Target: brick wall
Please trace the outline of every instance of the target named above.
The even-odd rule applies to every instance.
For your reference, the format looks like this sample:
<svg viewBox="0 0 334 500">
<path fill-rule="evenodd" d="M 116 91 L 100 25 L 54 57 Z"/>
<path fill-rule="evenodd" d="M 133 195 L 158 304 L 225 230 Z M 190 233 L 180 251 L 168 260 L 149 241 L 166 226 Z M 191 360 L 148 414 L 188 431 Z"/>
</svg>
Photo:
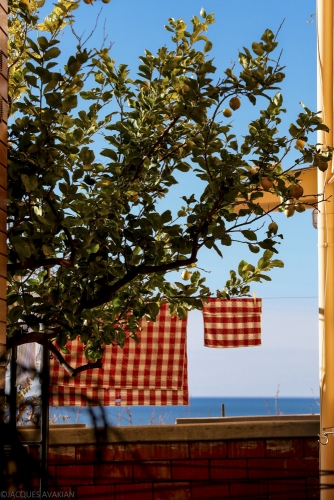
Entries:
<svg viewBox="0 0 334 500">
<path fill-rule="evenodd" d="M 250 500 L 273 499 L 319 499 L 319 445 L 316 434 L 318 427 L 317 419 L 312 431 L 308 430 L 303 437 L 298 426 L 304 422 L 295 421 L 292 433 L 290 423 L 279 421 L 276 425 L 266 426 L 260 422 L 254 433 L 254 424 L 234 425 L 214 424 L 205 428 L 199 424 L 178 426 L 159 426 L 148 428 L 116 428 L 108 430 L 109 436 L 103 444 L 85 443 L 84 433 L 89 429 L 81 429 L 82 438 L 80 443 L 80 429 L 72 440 L 61 439 L 61 430 L 57 430 L 59 436 L 51 441 L 49 457 L 50 489 L 70 493 L 80 500 L 102 498 L 113 500 L 165 500 L 246 499 Z M 37 458 L 37 448 L 29 450 Z M 150 433 L 155 440 L 148 441 Z M 242 440 L 235 437 L 241 433 Z M 247 429 L 250 437 L 246 439 Z"/>
<path fill-rule="evenodd" d="M 7 47 L 7 0 L 0 0 L 0 408 L 2 407 L 4 394 L 6 363 L 4 359 L 6 348 L 6 254 L 6 213 L 7 201 L 6 197 L 7 181 L 7 106 L 8 102 Z"/>
</svg>

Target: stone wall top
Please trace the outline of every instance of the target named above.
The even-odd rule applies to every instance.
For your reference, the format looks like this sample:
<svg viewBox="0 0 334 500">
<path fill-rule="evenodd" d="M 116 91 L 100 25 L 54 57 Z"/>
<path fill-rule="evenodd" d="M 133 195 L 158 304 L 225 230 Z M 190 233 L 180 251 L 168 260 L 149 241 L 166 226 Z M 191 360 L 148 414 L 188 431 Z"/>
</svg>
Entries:
<svg viewBox="0 0 334 500">
<path fill-rule="evenodd" d="M 203 421 L 199 423 L 179 423 L 175 425 L 164 425 L 109 427 L 105 429 L 96 429 L 80 426 L 50 426 L 50 445 L 91 444 L 99 442 L 105 444 L 109 443 L 162 442 L 203 441 L 213 441 L 239 439 L 274 438 L 316 437 L 320 431 L 320 424 L 319 415 L 299 415 L 297 416 L 239 417 L 219 419 L 217 423 Z M 23 426 L 18 428 L 24 441 L 39 441 L 39 429 Z"/>
</svg>

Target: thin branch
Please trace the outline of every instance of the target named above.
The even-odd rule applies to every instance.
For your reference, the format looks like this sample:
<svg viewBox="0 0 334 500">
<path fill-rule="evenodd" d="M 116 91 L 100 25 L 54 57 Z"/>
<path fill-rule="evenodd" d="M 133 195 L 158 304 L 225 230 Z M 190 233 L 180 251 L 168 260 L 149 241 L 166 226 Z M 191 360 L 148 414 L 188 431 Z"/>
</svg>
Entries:
<svg viewBox="0 0 334 500">
<path fill-rule="evenodd" d="M 122 278 L 112 285 L 103 287 L 102 288 L 99 293 L 99 297 L 94 299 L 86 300 L 83 296 L 75 315 L 79 315 L 83 309 L 92 309 L 110 301 L 118 290 L 132 281 L 138 276 L 144 274 L 150 274 L 168 271 L 188 266 L 197 261 L 197 254 L 199 249 L 198 242 L 198 235 L 194 240 L 191 255 L 188 259 L 180 260 L 164 264 L 152 266 L 148 266 L 144 263 L 138 266 L 130 268 L 123 278 Z"/>
<path fill-rule="evenodd" d="M 22 263 L 15 263 L 7 265 L 7 271 L 10 273 L 20 270 L 31 269 L 29 270 L 37 269 L 41 267 L 45 267 L 50 268 L 50 267 L 59 266 L 68 268 L 74 266 L 74 261 L 61 258 L 52 258 L 50 259 L 43 259 L 35 261 L 26 261 Z"/>
<path fill-rule="evenodd" d="M 138 176 L 140 171 L 140 168 L 143 164 L 146 158 L 149 158 L 153 153 L 159 144 L 163 141 L 164 137 L 168 134 L 169 130 L 173 127 L 178 120 L 179 120 L 180 116 L 176 116 L 171 122 L 161 135 L 155 142 L 151 147 L 148 152 L 142 159 L 136 167 L 136 171 L 133 178 L 130 182 L 134 182 Z"/>
<path fill-rule="evenodd" d="M 62 355 L 54 345 L 50 342 L 47 347 L 56 357 L 59 363 L 67 372 L 71 377 L 75 377 L 78 373 L 92 369 L 97 368 L 102 368 L 102 363 L 101 359 L 93 363 L 88 363 L 77 368 L 72 368 L 67 362 Z"/>
</svg>

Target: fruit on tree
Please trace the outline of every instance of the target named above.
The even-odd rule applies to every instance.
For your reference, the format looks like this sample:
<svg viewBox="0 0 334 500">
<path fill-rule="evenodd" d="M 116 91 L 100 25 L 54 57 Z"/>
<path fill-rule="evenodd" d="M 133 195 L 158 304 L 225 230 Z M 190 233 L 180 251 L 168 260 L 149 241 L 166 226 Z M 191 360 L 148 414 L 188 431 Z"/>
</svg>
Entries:
<svg viewBox="0 0 334 500">
<path fill-rule="evenodd" d="M 139 197 L 137 192 L 131 192 L 131 193 L 128 199 L 129 199 L 130 202 L 134 203 L 138 201 Z"/>
<path fill-rule="evenodd" d="M 304 191 L 303 187 L 299 184 L 296 184 L 289 188 L 289 195 L 294 198 L 297 199 L 298 199 L 303 195 Z"/>
<path fill-rule="evenodd" d="M 304 149 L 305 143 L 305 141 L 301 139 L 297 139 L 296 142 L 296 148 L 299 149 Z"/>
<path fill-rule="evenodd" d="M 192 274 L 192 273 L 187 270 L 184 270 L 182 273 L 181 278 L 182 276 L 182 279 L 186 281 L 190 279 Z"/>
<path fill-rule="evenodd" d="M 225 108 L 222 112 L 224 116 L 228 118 L 232 116 L 232 110 L 228 108 Z"/>
<path fill-rule="evenodd" d="M 229 104 L 230 108 L 235 111 L 236 110 L 240 108 L 241 104 L 241 102 L 239 98 L 238 97 L 234 97 L 230 99 Z"/>
<path fill-rule="evenodd" d="M 288 218 L 293 216 L 295 212 L 295 206 L 293 204 L 289 204 L 289 206 L 288 204 L 284 211 L 285 214 Z"/>
<path fill-rule="evenodd" d="M 195 144 L 194 142 L 190 140 L 190 141 L 187 142 L 183 147 L 184 151 L 187 153 L 189 153 L 193 148 Z"/>
<path fill-rule="evenodd" d="M 268 230 L 274 232 L 272 233 L 276 234 L 278 230 L 278 224 L 275 222 L 271 222 L 268 227 Z"/>
<path fill-rule="evenodd" d="M 260 182 L 262 187 L 265 191 L 269 191 L 272 187 L 274 183 L 273 184 L 273 180 L 267 177 L 262 177 L 262 178 Z"/>
<path fill-rule="evenodd" d="M 305 211 L 306 210 L 306 206 L 302 203 L 296 203 L 295 206 L 295 210 L 299 213 L 301 213 Z"/>
<path fill-rule="evenodd" d="M 141 88 L 143 92 L 149 92 L 150 86 L 150 82 L 146 81 L 145 81 L 141 83 Z"/>
<path fill-rule="evenodd" d="M 317 166 L 320 171 L 325 172 L 328 168 L 328 163 L 326 162 L 318 161 Z"/>
</svg>

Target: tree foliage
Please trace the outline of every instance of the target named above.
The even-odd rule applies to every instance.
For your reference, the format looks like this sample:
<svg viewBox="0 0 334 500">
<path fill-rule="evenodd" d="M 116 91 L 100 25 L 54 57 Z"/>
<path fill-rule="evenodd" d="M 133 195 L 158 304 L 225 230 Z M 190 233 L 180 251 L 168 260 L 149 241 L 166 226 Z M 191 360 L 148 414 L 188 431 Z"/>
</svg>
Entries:
<svg viewBox="0 0 334 500">
<path fill-rule="evenodd" d="M 277 227 L 257 201 L 264 195 L 263 179 L 269 180 L 271 192 L 282 197 L 281 209 L 291 199 L 289 188 L 298 182 L 298 171 L 292 168 L 317 161 L 322 164 L 331 158 L 331 152 L 307 143 L 307 133 L 325 128 L 318 115 L 305 107 L 286 135 L 280 131 L 281 113 L 285 112 L 278 85 L 285 79 L 279 56 L 275 58 L 278 43 L 272 31 L 266 30 L 259 41 L 239 53 L 240 70 L 233 66 L 217 77 L 207 32 L 215 17 L 203 11 L 188 25 L 182 20 L 170 19 L 165 27 L 171 36 L 173 48 L 161 47 L 155 55 L 148 50 L 140 58 L 138 72 L 133 74 L 126 64 L 115 64 L 108 48 L 90 49 L 77 35 L 75 51 L 68 57 L 68 46 L 61 47 L 61 30 L 75 28 L 73 13 L 79 3 L 59 0 L 51 14 L 42 22 L 38 16 L 42 1 L 12 0 L 10 15 L 10 109 L 8 185 L 8 273 L 9 335 L 13 344 L 46 337 L 66 352 L 66 342 L 79 336 L 86 346 L 86 358 L 96 362 L 102 355 L 104 346 L 113 343 L 123 346 L 128 337 L 136 338 L 137 323 L 144 315 L 155 320 L 163 300 L 169 301 L 171 311 L 183 316 L 189 309 L 202 307 L 202 303 L 211 293 L 196 266 L 199 253 L 204 246 L 222 256 L 223 248 L 241 240 L 253 253 L 265 251 L 255 267 L 243 261 L 217 296 L 226 297 L 248 295 L 250 282 L 270 279 L 265 273 L 282 262 L 273 258 L 279 237 Z M 247 99 L 254 105 L 257 116 L 249 125 L 247 134 L 239 141 L 233 132 L 233 124 L 225 108 L 236 108 Z M 182 181 L 190 186 L 196 176 L 201 185 L 191 196 L 183 196 L 179 207 L 174 206 L 173 187 Z M 294 165 L 284 171 L 281 163 L 297 138 L 305 142 Z M 184 269 L 189 270 L 190 281 L 170 282 L 169 273 Z M 259 229 L 267 215 L 270 223 L 264 235 Z"/>
</svg>

